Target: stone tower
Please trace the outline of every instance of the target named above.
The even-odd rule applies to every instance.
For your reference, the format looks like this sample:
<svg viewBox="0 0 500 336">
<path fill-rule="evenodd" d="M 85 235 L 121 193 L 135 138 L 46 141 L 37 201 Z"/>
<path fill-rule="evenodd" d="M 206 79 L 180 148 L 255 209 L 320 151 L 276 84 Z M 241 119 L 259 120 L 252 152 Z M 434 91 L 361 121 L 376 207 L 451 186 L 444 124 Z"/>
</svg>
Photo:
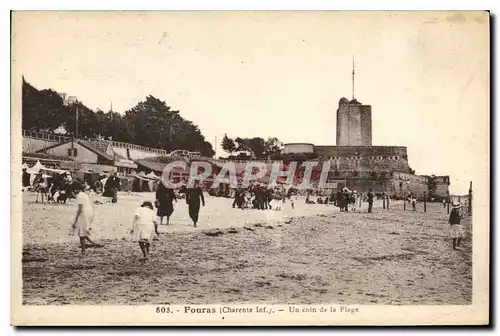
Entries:
<svg viewBox="0 0 500 336">
<path fill-rule="evenodd" d="M 339 105 L 337 112 L 336 139 L 336 146 L 372 146 L 372 135 L 371 112 L 371 106 L 362 104 L 355 99 L 350 101 L 346 98 L 340 98 Z"/>
</svg>

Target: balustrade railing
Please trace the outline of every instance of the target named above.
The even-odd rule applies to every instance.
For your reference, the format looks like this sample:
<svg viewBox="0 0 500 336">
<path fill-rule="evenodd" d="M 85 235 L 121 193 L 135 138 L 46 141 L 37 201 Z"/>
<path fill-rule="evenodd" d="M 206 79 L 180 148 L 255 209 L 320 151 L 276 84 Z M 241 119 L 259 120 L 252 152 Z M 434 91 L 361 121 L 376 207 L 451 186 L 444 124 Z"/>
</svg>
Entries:
<svg viewBox="0 0 500 336">
<path fill-rule="evenodd" d="M 168 154 L 168 151 L 161 149 L 154 148 L 150 148 L 138 145 L 116 141 L 109 140 L 93 139 L 85 139 L 85 141 L 96 142 L 110 142 L 113 147 L 133 149 L 156 154 L 163 155 Z M 28 137 L 36 139 L 53 141 L 58 142 L 63 142 L 68 141 L 72 139 L 72 137 L 65 136 L 34 131 L 22 130 L 22 134 L 24 137 Z"/>
</svg>

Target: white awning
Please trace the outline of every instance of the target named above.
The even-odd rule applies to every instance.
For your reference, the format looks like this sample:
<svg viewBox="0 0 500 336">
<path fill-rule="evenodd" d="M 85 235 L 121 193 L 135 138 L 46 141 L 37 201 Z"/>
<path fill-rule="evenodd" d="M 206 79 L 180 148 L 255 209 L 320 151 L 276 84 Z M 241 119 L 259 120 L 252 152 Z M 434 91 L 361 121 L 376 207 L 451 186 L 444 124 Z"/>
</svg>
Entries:
<svg viewBox="0 0 500 336">
<path fill-rule="evenodd" d="M 69 172 L 67 170 L 57 169 L 48 168 L 45 167 L 40 170 L 43 170 L 51 172 L 54 172 L 60 174 L 61 174 Z"/>
<path fill-rule="evenodd" d="M 135 162 L 128 160 L 119 160 L 115 161 L 115 166 L 119 167 L 132 168 L 136 169 L 137 168 L 137 164 Z"/>
</svg>

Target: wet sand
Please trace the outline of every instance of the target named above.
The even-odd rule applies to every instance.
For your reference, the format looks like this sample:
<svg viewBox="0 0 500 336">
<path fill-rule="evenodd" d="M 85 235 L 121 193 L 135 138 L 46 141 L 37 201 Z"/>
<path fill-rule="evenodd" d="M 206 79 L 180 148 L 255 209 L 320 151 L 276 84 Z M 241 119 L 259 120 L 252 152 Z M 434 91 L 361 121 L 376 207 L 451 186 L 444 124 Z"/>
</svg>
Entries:
<svg viewBox="0 0 500 336">
<path fill-rule="evenodd" d="M 35 195 L 25 192 L 23 202 L 23 303 L 33 305 L 56 304 L 185 304 L 234 303 L 296 303 L 395 304 L 403 305 L 426 304 L 470 304 L 472 292 L 471 222 L 468 218 L 463 222 L 466 235 L 462 251 L 452 251 L 446 211 L 440 204 L 429 204 L 425 214 L 420 203 L 417 212 L 403 210 L 402 203 L 391 203 L 389 212 L 382 210 L 379 201 L 371 214 L 366 213 L 366 203 L 361 213 L 340 213 L 336 207 L 317 204 L 305 205 L 301 199 L 293 210 L 287 205 L 282 212 L 231 209 L 231 199 L 206 197 L 207 206 L 202 210 L 199 228 L 190 227 L 186 203 L 182 199 L 176 204 L 171 226 L 160 227 L 161 236 L 152 244 L 150 261 L 142 265 L 139 261 L 141 254 L 137 243 L 129 242 L 127 233 L 131 226 L 133 209 L 143 201 L 152 199 L 152 194 L 121 194 L 118 203 L 95 206 L 94 239 L 105 247 L 89 249 L 84 259 L 79 257 L 78 238 L 68 236 L 69 221 L 76 211 L 76 205 L 51 205 L 34 203 Z M 215 231 L 222 234 L 206 235 Z"/>
</svg>

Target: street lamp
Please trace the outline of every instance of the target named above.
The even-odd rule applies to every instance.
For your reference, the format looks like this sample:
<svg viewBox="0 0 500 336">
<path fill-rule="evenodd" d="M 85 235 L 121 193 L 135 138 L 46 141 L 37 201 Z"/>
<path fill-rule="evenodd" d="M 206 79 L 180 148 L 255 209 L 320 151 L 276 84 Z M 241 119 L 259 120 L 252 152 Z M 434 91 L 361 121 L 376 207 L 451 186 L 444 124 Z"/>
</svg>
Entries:
<svg viewBox="0 0 500 336">
<path fill-rule="evenodd" d="M 74 149 L 74 145 L 75 139 L 78 139 L 78 124 L 79 112 L 78 105 L 76 105 L 75 125 L 75 131 L 73 135 L 71 151 L 72 151 L 72 156 L 75 156 Z M 78 99 L 74 96 L 69 96 L 68 98 L 63 101 L 64 105 L 70 107 L 70 110 L 72 105 L 77 104 L 79 103 Z"/>
<path fill-rule="evenodd" d="M 403 193 L 404 205 L 404 210 L 406 210 L 406 203 L 407 197 L 406 193 Z M 404 181 L 406 182 L 407 188 L 406 187 L 407 191 L 409 191 L 410 181 L 408 180 Z"/>
</svg>

